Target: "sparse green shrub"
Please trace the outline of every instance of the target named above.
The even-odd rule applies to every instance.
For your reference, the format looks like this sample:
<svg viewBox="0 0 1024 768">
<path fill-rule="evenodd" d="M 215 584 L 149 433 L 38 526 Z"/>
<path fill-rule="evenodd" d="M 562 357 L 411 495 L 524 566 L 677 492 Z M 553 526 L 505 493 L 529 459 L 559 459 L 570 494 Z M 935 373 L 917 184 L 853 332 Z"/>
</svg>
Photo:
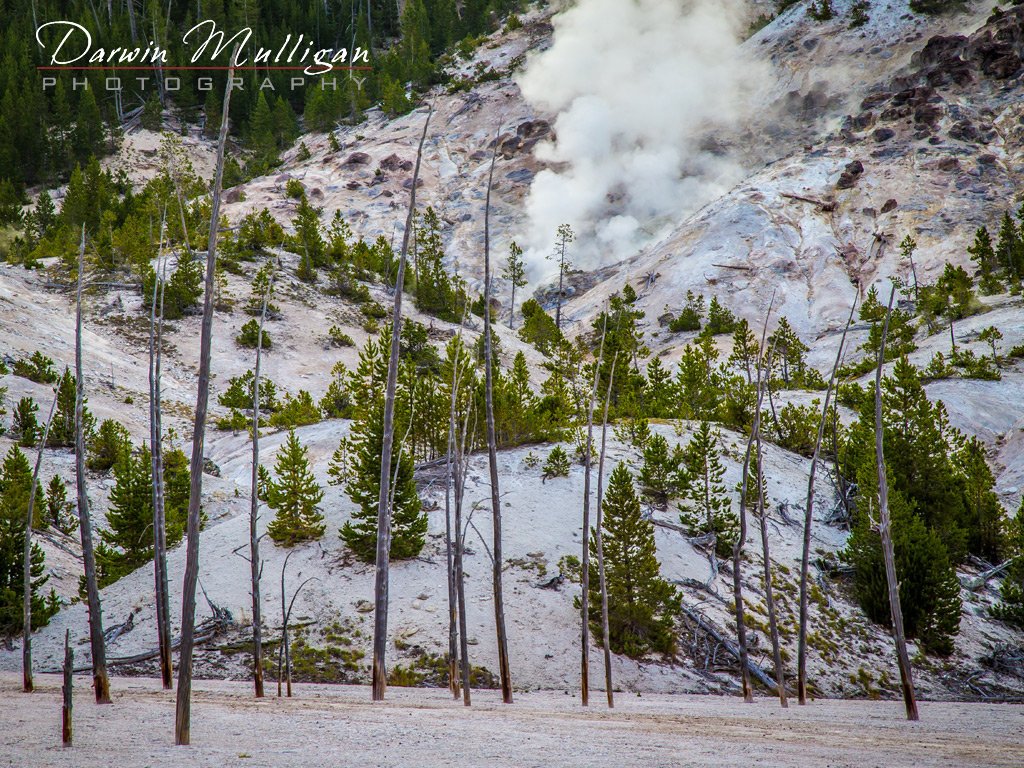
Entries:
<svg viewBox="0 0 1024 768">
<path fill-rule="evenodd" d="M 251 319 L 242 326 L 240 334 L 235 339 L 236 343 L 243 347 L 248 348 L 255 349 L 260 342 L 262 332 L 262 340 L 261 345 L 263 350 L 268 350 L 272 348 L 272 342 L 267 330 L 260 331 L 259 321 L 255 319 Z"/>
<path fill-rule="evenodd" d="M 545 480 L 557 477 L 567 477 L 569 473 L 570 463 L 568 455 L 560 445 L 556 445 L 551 451 L 542 468 L 542 478 Z"/>
</svg>

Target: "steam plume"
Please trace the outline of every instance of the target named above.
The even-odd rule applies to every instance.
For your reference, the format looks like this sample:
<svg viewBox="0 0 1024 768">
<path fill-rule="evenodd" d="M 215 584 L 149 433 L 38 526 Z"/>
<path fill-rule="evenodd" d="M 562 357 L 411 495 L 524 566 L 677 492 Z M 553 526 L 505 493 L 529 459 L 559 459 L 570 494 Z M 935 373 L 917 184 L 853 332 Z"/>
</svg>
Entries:
<svg viewBox="0 0 1024 768">
<path fill-rule="evenodd" d="M 740 54 L 739 45 L 744 16 L 741 0 L 581 0 L 552 18 L 555 30 L 551 47 L 531 58 L 518 82 L 525 96 L 536 108 L 557 113 L 555 142 L 538 146 L 538 157 L 554 165 L 536 175 L 526 204 L 527 224 L 521 239 L 526 242 L 529 267 L 534 278 L 549 276 L 554 265 L 542 258 L 552 250 L 557 225 L 568 222 L 579 235 L 573 249 L 577 266 L 593 267 L 629 256 L 663 228 L 727 190 L 741 178 L 739 164 L 709 139 L 719 127 L 737 124 L 746 96 L 763 81 L 765 70 Z"/>
</svg>

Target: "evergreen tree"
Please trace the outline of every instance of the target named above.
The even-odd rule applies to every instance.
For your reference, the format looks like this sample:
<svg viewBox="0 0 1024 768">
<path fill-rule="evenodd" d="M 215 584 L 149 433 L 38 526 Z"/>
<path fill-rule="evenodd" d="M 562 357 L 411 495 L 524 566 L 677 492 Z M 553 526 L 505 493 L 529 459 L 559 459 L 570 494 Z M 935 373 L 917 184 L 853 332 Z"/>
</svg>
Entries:
<svg viewBox="0 0 1024 768">
<path fill-rule="evenodd" d="M 1007 556 L 1014 558 L 1008 567 L 1000 589 L 1001 602 L 992 608 L 992 613 L 995 617 L 1024 630 L 1024 498 L 1021 503 L 1014 518 L 1008 522 L 1006 543 L 1007 547 Z"/>
<path fill-rule="evenodd" d="M 730 310 L 719 303 L 717 296 L 713 296 L 708 309 L 708 319 L 706 331 L 714 335 L 718 335 L 732 333 L 736 330 L 737 320 L 734 314 Z"/>
<path fill-rule="evenodd" d="M 100 533 L 101 542 L 95 551 L 100 586 L 105 586 L 132 572 L 153 558 L 152 464 L 149 449 L 143 445 L 135 455 L 130 449 L 121 450 L 113 466 L 115 482 L 106 519 L 108 528 Z"/>
<path fill-rule="evenodd" d="M 321 208 L 311 205 L 304 194 L 299 203 L 293 223 L 295 230 L 291 249 L 299 255 L 299 263 L 296 273 L 301 280 L 308 282 L 315 282 L 317 278 L 316 268 L 325 265 L 326 246 L 322 237 L 320 223 Z"/>
<path fill-rule="evenodd" d="M 525 264 L 522 258 L 523 250 L 513 240 L 509 247 L 509 253 L 501 274 L 502 278 L 508 280 L 511 286 L 510 309 L 509 328 L 514 329 L 515 309 L 515 297 L 516 289 L 527 285 Z"/>
<path fill-rule="evenodd" d="M 569 473 L 569 468 L 570 464 L 568 455 L 560 445 L 556 445 L 550 452 L 546 461 L 542 468 L 542 476 L 543 480 L 551 479 L 557 477 L 567 477 Z"/>
<path fill-rule="evenodd" d="M 70 371 L 66 369 L 57 383 L 57 407 L 51 425 L 47 440 L 47 447 L 75 447 L 75 427 L 76 381 Z M 83 405 L 83 427 L 87 441 L 92 432 L 94 419 L 88 409 Z"/>
<path fill-rule="evenodd" d="M 71 139 L 73 150 L 77 161 L 84 164 L 94 156 L 102 154 L 103 147 L 104 129 L 99 109 L 92 88 L 86 88 L 79 98 L 78 110 L 74 128 Z"/>
<path fill-rule="evenodd" d="M 559 332 L 561 327 L 561 310 L 564 297 L 564 279 L 572 271 L 572 264 L 568 257 L 567 248 L 576 238 L 575 234 L 569 224 L 561 224 L 557 230 L 555 251 L 547 257 L 557 261 L 559 278 L 556 309 L 555 325 Z"/>
<path fill-rule="evenodd" d="M 1000 225 L 995 253 L 999 266 L 1007 278 L 1015 282 L 1019 281 L 1024 273 L 1024 241 L 1019 230 L 1009 212 L 1004 212 Z"/>
<path fill-rule="evenodd" d="M 755 373 L 760 353 L 758 339 L 750 329 L 748 323 L 745 319 L 739 321 L 733 332 L 733 344 L 731 353 L 727 363 L 745 375 L 747 383 L 751 384 L 756 377 Z"/>
<path fill-rule="evenodd" d="M 692 537 L 713 533 L 715 537 L 714 548 L 718 557 L 726 558 L 730 556 L 738 534 L 738 519 L 731 509 L 731 502 L 723 482 L 724 471 L 718 446 L 720 435 L 713 433 L 707 421 L 702 422 L 685 450 L 685 466 L 689 481 L 683 502 L 680 506 L 680 521 Z"/>
<path fill-rule="evenodd" d="M 383 402 L 352 427 L 350 469 L 352 479 L 346 487 L 347 496 L 359 507 L 339 531 L 341 537 L 358 558 L 366 562 L 374 562 L 376 551 L 378 506 L 380 491 L 381 457 L 383 446 Z M 413 475 L 414 465 L 412 457 L 403 447 L 400 440 L 395 440 L 392 449 L 392 463 L 393 471 L 390 557 L 397 560 L 415 558 L 424 546 L 427 527 L 427 515 L 423 511 Z"/>
<path fill-rule="evenodd" d="M 999 263 L 987 228 L 983 226 L 976 230 L 974 242 L 967 249 L 971 259 L 976 265 L 981 291 L 986 294 L 990 294 L 998 292 L 1000 288 L 1000 284 L 996 274 L 999 268 Z"/>
<path fill-rule="evenodd" d="M 29 495 L 32 481 L 32 470 L 26 457 L 17 446 L 12 446 L 5 457 L 0 472 L 0 636 L 8 636 L 21 631 L 23 624 L 23 559 Z M 32 628 L 44 626 L 60 605 L 53 590 L 45 598 L 39 593 L 49 578 L 45 573 L 45 556 L 39 545 L 34 542 L 31 549 Z M 37 491 L 37 500 L 42 497 L 41 491 Z"/>
<path fill-rule="evenodd" d="M 111 419 L 105 419 L 88 445 L 89 454 L 87 460 L 88 469 L 99 472 L 105 472 L 114 466 L 122 455 L 131 451 L 131 439 L 128 430 L 120 423 Z"/>
<path fill-rule="evenodd" d="M 683 332 L 690 332 L 700 330 L 705 311 L 705 300 L 703 295 L 695 295 L 692 290 L 688 290 L 686 296 L 686 302 L 679 315 L 669 322 L 669 330 L 674 333 Z"/>
<path fill-rule="evenodd" d="M 670 451 L 666 438 L 655 432 L 643 451 L 643 463 L 638 478 L 642 493 L 663 510 L 667 505 L 670 498 L 678 495 L 688 487 L 688 478 L 683 466 L 683 450 L 678 446 Z"/>
<path fill-rule="evenodd" d="M 41 436 L 42 431 L 38 423 L 36 415 L 38 411 L 38 406 L 31 397 L 23 397 L 18 402 L 12 412 L 12 423 L 9 435 L 16 440 L 21 447 L 32 447 Z"/>
<path fill-rule="evenodd" d="M 724 400 L 726 377 L 718 365 L 719 354 L 712 337 L 706 335 L 698 337 L 694 343 L 685 345 L 679 364 L 675 380 L 675 387 L 680 405 L 678 416 L 682 418 L 706 420 L 717 420 Z"/>
<path fill-rule="evenodd" d="M 664 366 L 659 357 L 653 357 L 647 367 L 647 379 L 643 397 L 646 414 L 652 418 L 670 418 L 679 410 L 675 404 L 675 394 L 673 390 L 671 373 Z"/>
<path fill-rule="evenodd" d="M 643 517 L 630 474 L 625 465 L 620 463 L 612 472 L 603 502 L 603 542 L 609 613 L 609 643 L 612 651 L 638 659 L 650 651 L 671 654 L 675 648 L 673 620 L 679 606 L 679 596 L 674 588 L 660 576 L 660 567 L 657 557 L 653 523 Z M 601 600 L 596 561 L 596 536 L 591 536 L 590 612 L 595 639 L 603 639 Z"/>
<path fill-rule="evenodd" d="M 275 476 L 268 485 L 266 491 L 266 504 L 277 513 L 266 531 L 277 544 L 289 547 L 303 541 L 319 539 L 323 534 L 326 528 L 318 506 L 323 499 L 324 491 L 317 483 L 309 467 L 307 450 L 299 441 L 294 431 L 290 429 L 287 440 L 278 454 L 274 469 Z"/>
<path fill-rule="evenodd" d="M 68 501 L 66 484 L 59 475 L 54 475 L 46 489 L 45 504 L 47 523 L 66 535 L 71 535 L 78 525 L 78 519 L 72 503 Z"/>
<path fill-rule="evenodd" d="M 519 330 L 519 335 L 522 340 L 533 345 L 545 355 L 550 355 L 556 346 L 564 342 L 564 338 L 554 321 L 535 299 L 529 299 L 523 303 L 521 310 L 524 320 L 523 327 Z"/>
</svg>

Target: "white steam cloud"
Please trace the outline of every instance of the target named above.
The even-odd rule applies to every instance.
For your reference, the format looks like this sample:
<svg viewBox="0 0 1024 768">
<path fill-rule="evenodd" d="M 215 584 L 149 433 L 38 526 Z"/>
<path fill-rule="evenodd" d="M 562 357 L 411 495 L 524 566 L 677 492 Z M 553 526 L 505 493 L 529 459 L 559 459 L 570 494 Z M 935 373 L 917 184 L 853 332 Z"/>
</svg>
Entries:
<svg viewBox="0 0 1024 768">
<path fill-rule="evenodd" d="M 527 100 L 539 109 L 557 113 L 554 142 L 538 145 L 537 156 L 553 165 L 535 176 L 526 204 L 527 222 L 522 236 L 534 278 L 549 275 L 554 265 L 543 258 L 553 250 L 557 226 L 568 222 L 577 233 L 572 259 L 580 267 L 593 267 L 629 256 L 663 228 L 727 190 L 741 178 L 738 163 L 712 144 L 718 130 L 739 124 L 748 95 L 763 85 L 766 70 L 744 58 L 738 47 L 746 20 L 741 0 L 580 0 L 553 18 L 554 36 L 550 48 L 532 57 L 518 82 Z"/>
</svg>

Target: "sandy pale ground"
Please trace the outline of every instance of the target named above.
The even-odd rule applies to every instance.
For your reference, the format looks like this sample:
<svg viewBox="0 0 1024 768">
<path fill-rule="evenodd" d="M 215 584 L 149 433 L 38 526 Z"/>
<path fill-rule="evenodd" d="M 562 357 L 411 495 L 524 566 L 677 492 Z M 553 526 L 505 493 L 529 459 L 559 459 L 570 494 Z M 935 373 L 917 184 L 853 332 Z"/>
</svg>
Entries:
<svg viewBox="0 0 1024 768">
<path fill-rule="evenodd" d="M 172 747 L 174 698 L 151 679 L 113 679 L 114 705 L 101 708 L 92 703 L 88 678 L 75 679 L 75 745 L 67 750 L 60 747 L 60 679 L 41 675 L 35 694 L 22 695 L 18 676 L 0 675 L 0 766 L 132 767 L 137 766 L 300 766 L 314 768 L 322 766 L 492 766 L 561 768 L 571 766 L 732 766 L 908 768 L 1024 765 L 1024 707 L 990 704 L 923 703 L 920 723 L 906 723 L 899 702 L 823 701 L 783 711 L 768 698 L 747 706 L 737 699 L 703 696 L 620 696 L 612 713 L 605 708 L 602 693 L 596 693 L 588 712 L 572 697 L 556 692 L 519 693 L 513 706 L 504 706 L 494 691 L 477 693 L 469 711 L 437 689 L 389 689 L 386 704 L 370 704 L 368 687 L 298 685 L 294 699 L 254 701 L 247 684 L 202 680 L 194 687 L 192 747 Z"/>
</svg>

